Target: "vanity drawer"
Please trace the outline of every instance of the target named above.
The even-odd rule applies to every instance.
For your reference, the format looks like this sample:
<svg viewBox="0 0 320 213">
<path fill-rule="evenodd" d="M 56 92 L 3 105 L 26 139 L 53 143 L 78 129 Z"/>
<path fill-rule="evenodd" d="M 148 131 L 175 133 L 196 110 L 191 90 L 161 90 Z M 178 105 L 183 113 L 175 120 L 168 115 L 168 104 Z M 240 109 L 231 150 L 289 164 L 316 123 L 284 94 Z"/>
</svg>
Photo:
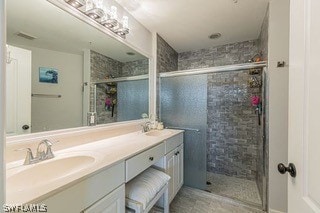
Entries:
<svg viewBox="0 0 320 213">
<path fill-rule="evenodd" d="M 133 178 L 152 165 L 165 155 L 165 147 L 164 143 L 160 143 L 162 144 L 156 146 L 137 155 L 127 160 L 126 161 L 126 182 L 130 181 Z"/>
<path fill-rule="evenodd" d="M 125 180 L 124 168 L 125 166 L 123 161 L 117 165 L 113 166 L 102 171 L 92 176 L 87 178 L 76 184 L 70 187 L 65 189 L 58 193 L 46 199 L 34 202 L 41 203 L 45 203 L 48 207 L 48 213 L 66 212 L 71 213 L 78 213 L 87 208 L 93 204 L 97 201 L 104 197 L 123 184 Z"/>
<path fill-rule="evenodd" d="M 165 152 L 166 154 L 170 152 L 177 147 L 183 143 L 183 133 L 179 133 L 179 134 L 167 139 L 163 142 L 165 142 Z"/>
</svg>

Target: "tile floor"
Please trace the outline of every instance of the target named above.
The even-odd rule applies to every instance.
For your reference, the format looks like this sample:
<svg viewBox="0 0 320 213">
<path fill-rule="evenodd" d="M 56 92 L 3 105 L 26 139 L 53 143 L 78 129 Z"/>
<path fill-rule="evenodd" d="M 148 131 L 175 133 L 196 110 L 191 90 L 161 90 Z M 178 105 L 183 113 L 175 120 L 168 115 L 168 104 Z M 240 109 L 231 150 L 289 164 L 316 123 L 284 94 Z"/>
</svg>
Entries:
<svg viewBox="0 0 320 213">
<path fill-rule="evenodd" d="M 250 204 L 257 205 L 261 206 L 262 204 L 257 185 L 255 181 L 251 181 L 249 180 L 232 177 L 227 176 L 218 174 L 210 173 L 208 171 L 207 176 L 207 180 L 211 182 L 211 185 L 207 185 L 207 190 L 215 194 L 242 201 Z"/>
<path fill-rule="evenodd" d="M 172 202 L 170 206 L 170 213 L 264 213 L 263 211 L 243 205 L 233 201 L 230 199 L 219 196 L 200 190 L 187 187 L 182 187 L 175 198 Z M 151 213 L 158 213 L 162 211 L 152 210 Z"/>
</svg>

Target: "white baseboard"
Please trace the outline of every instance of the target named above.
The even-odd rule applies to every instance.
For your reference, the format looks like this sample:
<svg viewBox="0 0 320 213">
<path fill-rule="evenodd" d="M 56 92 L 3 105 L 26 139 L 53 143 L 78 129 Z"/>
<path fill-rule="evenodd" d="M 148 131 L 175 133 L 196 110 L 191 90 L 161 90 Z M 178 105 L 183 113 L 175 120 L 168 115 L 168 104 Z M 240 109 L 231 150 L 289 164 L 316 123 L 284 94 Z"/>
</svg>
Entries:
<svg viewBox="0 0 320 213">
<path fill-rule="evenodd" d="M 269 209 L 269 213 L 286 213 L 284 212 L 272 209 Z"/>
</svg>

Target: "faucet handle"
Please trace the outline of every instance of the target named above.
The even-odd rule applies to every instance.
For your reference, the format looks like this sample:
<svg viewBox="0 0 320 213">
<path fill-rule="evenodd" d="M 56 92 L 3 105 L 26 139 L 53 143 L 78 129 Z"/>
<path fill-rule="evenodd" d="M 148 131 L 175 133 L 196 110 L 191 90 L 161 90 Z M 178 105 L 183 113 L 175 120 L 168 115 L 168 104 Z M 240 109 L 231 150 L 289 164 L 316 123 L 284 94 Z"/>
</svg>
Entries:
<svg viewBox="0 0 320 213">
<path fill-rule="evenodd" d="M 56 143 L 60 143 L 59 142 L 55 142 L 53 143 L 49 141 L 48 140 L 47 145 L 46 158 L 49 159 L 53 158 L 54 156 L 53 152 L 52 151 L 52 145 Z"/>
<path fill-rule="evenodd" d="M 54 156 L 53 151 L 52 153 L 52 148 L 51 148 L 54 143 L 58 143 L 60 141 L 54 142 L 49 141 L 51 140 L 45 139 L 41 141 L 38 146 L 37 153 L 38 158 L 42 160 L 49 159 L 53 158 Z M 43 150 L 43 145 L 46 148 L 44 149 Z"/>
<path fill-rule="evenodd" d="M 26 150 L 27 152 L 24 162 L 24 165 L 28 165 L 32 163 L 31 162 L 35 159 L 32 153 L 32 150 L 29 148 L 20 148 L 18 149 L 13 150 L 16 151 L 22 151 Z"/>
</svg>

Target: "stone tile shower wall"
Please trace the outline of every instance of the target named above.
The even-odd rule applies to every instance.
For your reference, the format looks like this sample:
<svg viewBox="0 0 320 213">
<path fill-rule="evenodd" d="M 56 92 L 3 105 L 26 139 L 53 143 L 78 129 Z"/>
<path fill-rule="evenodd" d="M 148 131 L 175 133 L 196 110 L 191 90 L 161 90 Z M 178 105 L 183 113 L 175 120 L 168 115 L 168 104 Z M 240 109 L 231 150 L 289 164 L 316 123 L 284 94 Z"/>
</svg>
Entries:
<svg viewBox="0 0 320 213">
<path fill-rule="evenodd" d="M 263 152 L 262 141 L 262 126 L 258 126 L 257 117 L 254 113 L 254 109 L 250 103 L 250 97 L 255 94 L 261 96 L 261 88 L 250 88 L 248 85 L 248 71 L 236 72 L 217 73 L 212 75 L 208 75 L 208 117 L 207 140 L 208 160 L 207 164 L 208 171 L 214 172 L 251 180 L 257 180 L 259 185 L 259 190 L 262 189 L 263 162 L 262 159 Z M 185 70 L 218 66 L 246 63 L 258 53 L 262 53 L 263 59 L 267 59 L 268 29 L 268 18 L 265 18 L 260 36 L 258 40 L 252 40 L 192 51 L 179 53 L 177 58 L 174 50 L 160 37 L 158 37 L 158 63 L 157 72 L 165 72 L 179 70 Z M 179 61 L 175 70 L 175 60 Z"/>
<path fill-rule="evenodd" d="M 122 69 L 121 72 L 121 77 L 125 77 L 132 76 L 148 74 L 149 68 L 149 63 L 148 59 L 141 59 L 143 60 L 139 60 L 127 62 L 123 63 Z"/>
<path fill-rule="evenodd" d="M 257 163 L 259 145 L 262 144 L 260 137 L 260 128 L 257 123 L 257 117 L 254 113 L 254 109 L 250 104 L 250 96 L 256 94 L 262 95 L 260 89 L 253 89 L 248 86 L 248 82 L 249 76 L 247 71 L 241 72 L 233 72 L 217 73 L 208 75 L 208 81 L 207 96 L 208 100 L 207 131 L 207 171 L 252 180 L 256 180 L 257 174 L 261 174 Z M 259 49 L 260 39 L 241 42 L 187 52 L 179 53 L 178 62 L 178 70 L 184 70 L 219 66 L 246 63 L 260 51 Z"/>
<path fill-rule="evenodd" d="M 245 63 L 252 58 L 258 53 L 258 40 L 250 40 L 252 41 L 247 41 L 230 44 L 198 50 L 179 53 L 178 62 L 178 70 L 184 70 L 210 67 L 227 65 Z"/>
<path fill-rule="evenodd" d="M 110 76 L 112 76 L 116 78 L 121 77 L 126 77 L 130 76 L 148 74 L 148 69 L 149 64 L 148 59 L 145 59 L 128 62 L 123 63 L 96 52 L 94 51 L 90 51 L 91 61 L 90 59 L 91 66 L 90 64 L 91 70 L 91 81 L 96 81 L 103 80 Z M 103 124 L 115 122 L 117 121 L 117 107 L 114 111 L 114 116 L 112 116 L 111 112 L 105 110 L 105 101 L 107 97 L 106 90 L 108 86 L 107 84 L 97 84 L 96 94 L 97 94 L 96 104 L 97 118 L 97 124 Z M 94 111 L 93 107 L 94 105 L 94 92 L 91 88 L 90 99 L 90 110 Z"/>
<path fill-rule="evenodd" d="M 207 120 L 208 125 L 207 132 L 207 171 L 210 172 L 252 180 L 256 180 L 257 170 L 257 160 L 259 141 L 259 131 L 258 118 L 253 107 L 251 105 L 251 95 L 258 95 L 261 97 L 261 88 L 252 88 L 248 85 L 249 71 L 244 71 L 239 71 L 216 73 L 208 75 L 208 95 L 207 104 L 208 109 Z"/>
<path fill-rule="evenodd" d="M 158 35 L 157 38 L 157 70 L 159 73 L 166 72 L 174 71 L 178 70 L 178 54 L 162 37 Z"/>
<path fill-rule="evenodd" d="M 157 74 L 160 73 L 164 72 L 177 71 L 178 69 L 178 54 L 162 37 L 157 34 L 157 71 L 156 69 Z M 158 116 L 160 113 L 160 101 L 157 101 L 156 111 Z M 157 94 L 157 100 L 160 100 L 160 94 L 159 87 L 157 87 L 156 96 Z M 158 77 L 157 79 L 157 85 L 161 84 L 160 83 L 160 79 Z"/>
</svg>

